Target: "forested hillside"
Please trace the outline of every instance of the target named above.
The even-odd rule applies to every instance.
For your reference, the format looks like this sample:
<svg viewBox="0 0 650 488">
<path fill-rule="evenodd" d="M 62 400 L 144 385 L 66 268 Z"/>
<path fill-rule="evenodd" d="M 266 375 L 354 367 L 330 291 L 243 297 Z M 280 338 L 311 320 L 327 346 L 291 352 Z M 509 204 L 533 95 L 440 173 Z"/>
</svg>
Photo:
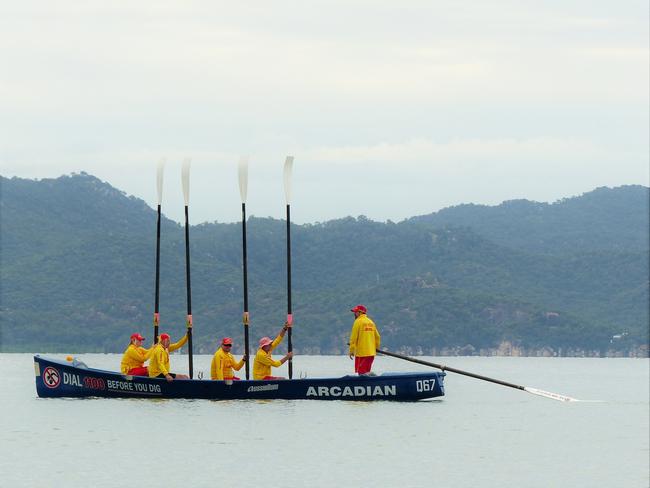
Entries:
<svg viewBox="0 0 650 488">
<path fill-rule="evenodd" d="M 447 208 L 425 216 L 413 217 L 411 221 L 426 222 L 436 226 L 466 226 L 483 236 L 504 246 L 538 253 L 571 254 L 581 247 L 593 251 L 646 251 L 648 247 L 648 187 L 630 185 L 617 188 L 602 187 L 578 197 L 567 198 L 551 204 L 521 200 L 506 201 L 497 206 L 466 204 Z"/>
<path fill-rule="evenodd" d="M 357 303 L 365 303 L 379 326 L 386 348 L 439 353 L 493 351 L 507 343 L 527 351 L 545 349 L 562 354 L 585 350 L 601 352 L 637 350 L 648 343 L 648 187 L 603 188 L 551 204 L 523 201 L 506 202 L 496 207 L 463 205 L 392 224 L 349 217 L 320 224 L 294 225 L 292 229 L 294 348 L 299 352 L 339 353 L 344 350 L 352 318 L 349 308 Z M 0 184 L 0 351 L 121 351 L 134 330 L 151 336 L 154 290 L 155 210 L 88 174 L 36 181 L 2 177 Z M 212 353 L 220 336 L 229 334 L 242 343 L 241 225 L 211 223 L 191 227 L 192 279 L 195 350 Z M 271 334 L 282 325 L 286 308 L 285 222 L 278 220 L 252 217 L 248 224 L 249 282 L 252 338 Z M 183 334 L 185 310 L 184 239 L 182 226 L 165 219 L 162 226 L 161 271 L 161 327 L 175 338 Z"/>
</svg>

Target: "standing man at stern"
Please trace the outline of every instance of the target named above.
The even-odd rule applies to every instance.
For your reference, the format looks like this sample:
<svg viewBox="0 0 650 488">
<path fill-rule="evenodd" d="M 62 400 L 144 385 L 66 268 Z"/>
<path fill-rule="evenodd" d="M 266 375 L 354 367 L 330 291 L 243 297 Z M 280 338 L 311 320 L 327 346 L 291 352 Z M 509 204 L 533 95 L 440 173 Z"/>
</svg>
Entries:
<svg viewBox="0 0 650 488">
<path fill-rule="evenodd" d="M 367 315 L 367 308 L 363 305 L 358 305 L 351 309 L 355 316 L 355 320 L 352 327 L 349 344 L 349 357 L 355 360 L 355 372 L 361 375 L 370 373 L 377 349 L 380 347 L 380 336 L 374 323 Z"/>
</svg>

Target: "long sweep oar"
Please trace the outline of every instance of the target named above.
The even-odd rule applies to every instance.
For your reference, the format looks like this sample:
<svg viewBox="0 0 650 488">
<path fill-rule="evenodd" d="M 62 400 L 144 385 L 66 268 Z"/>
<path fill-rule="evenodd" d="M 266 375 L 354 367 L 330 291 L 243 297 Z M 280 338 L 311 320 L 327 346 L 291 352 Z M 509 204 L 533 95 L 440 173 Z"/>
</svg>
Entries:
<svg viewBox="0 0 650 488">
<path fill-rule="evenodd" d="M 463 375 L 490 382 L 509 387 L 525 391 L 529 393 L 564 402 L 570 402 L 579 401 L 577 399 L 567 396 L 534 388 L 522 386 L 496 379 L 461 370 L 443 365 L 437 364 L 382 350 L 377 350 L 378 353 L 412 362 Z"/>
<path fill-rule="evenodd" d="M 242 205 L 242 241 L 243 263 L 243 294 L 244 304 L 243 323 L 244 329 L 245 351 L 247 359 L 249 355 L 249 327 L 248 293 L 247 270 L 247 243 L 246 220 L 246 202 L 248 174 L 248 158 L 242 157 L 239 162 L 239 186 Z M 246 378 L 248 380 L 250 376 L 250 370 L 248 358 L 245 364 Z"/>
<path fill-rule="evenodd" d="M 286 203 L 286 234 L 287 256 L 287 323 L 291 325 L 292 321 L 291 284 L 291 252 L 290 229 L 290 208 L 291 186 L 291 176 L 294 156 L 287 156 L 285 161 L 284 170 L 284 183 Z M 288 330 L 288 352 L 292 352 L 292 326 Z M 288 367 L 289 379 L 292 379 L 293 369 L 292 364 L 292 360 L 290 357 Z"/>
<path fill-rule="evenodd" d="M 157 221 L 156 244 L 155 280 L 155 296 L 154 317 L 153 321 L 154 327 L 154 337 L 153 344 L 157 343 L 159 328 L 159 301 L 160 267 L 160 242 L 161 220 L 161 206 L 163 182 L 163 174 L 165 161 L 163 158 L 158 165 L 157 170 Z"/>
<path fill-rule="evenodd" d="M 184 200 L 185 205 L 184 209 L 185 213 L 185 233 L 186 267 L 187 310 L 187 319 L 186 324 L 187 328 L 188 344 L 189 374 L 190 378 L 193 378 L 193 366 L 192 343 L 192 325 L 191 290 L 190 267 L 189 231 L 189 219 L 188 215 L 189 199 L 189 182 L 190 160 L 186 159 L 183 163 L 182 168 L 182 181 Z"/>
</svg>

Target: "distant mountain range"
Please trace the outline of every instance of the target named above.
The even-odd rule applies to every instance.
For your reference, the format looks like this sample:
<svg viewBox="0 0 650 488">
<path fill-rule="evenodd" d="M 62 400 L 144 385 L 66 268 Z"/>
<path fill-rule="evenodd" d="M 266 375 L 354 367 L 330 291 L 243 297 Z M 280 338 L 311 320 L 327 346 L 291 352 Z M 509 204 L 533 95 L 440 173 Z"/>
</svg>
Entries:
<svg viewBox="0 0 650 488">
<path fill-rule="evenodd" d="M 599 354 L 647 351 L 649 323 L 649 188 L 641 186 L 604 188 L 549 204 L 516 199 L 497 206 L 462 205 L 395 223 L 377 223 L 362 216 L 292 227 L 294 349 L 299 353 L 342 353 L 352 321 L 350 306 L 366 303 L 382 334 L 385 347 L 417 353 L 451 354 L 504 353 Z M 122 351 L 134 330 L 151 337 L 154 296 L 155 210 L 87 173 L 37 181 L 14 178 L 0 178 L 0 351 L 41 351 L 45 352 Z M 243 342 L 242 315 L 241 225 L 212 223 L 194 226 L 190 229 L 195 352 L 213 352 L 221 335 L 233 336 L 240 347 Z M 251 218 L 248 223 L 249 283 L 252 339 L 276 333 L 286 316 L 285 221 L 268 218 Z M 165 218 L 162 224 L 161 273 L 161 329 L 176 338 L 184 333 L 185 301 L 184 244 L 183 227 Z"/>
</svg>

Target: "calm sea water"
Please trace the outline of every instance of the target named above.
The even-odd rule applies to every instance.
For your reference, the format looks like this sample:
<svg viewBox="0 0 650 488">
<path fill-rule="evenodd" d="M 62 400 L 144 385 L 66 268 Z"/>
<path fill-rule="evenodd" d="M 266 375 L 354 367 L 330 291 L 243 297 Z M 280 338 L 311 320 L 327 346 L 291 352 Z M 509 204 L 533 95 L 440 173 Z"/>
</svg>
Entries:
<svg viewBox="0 0 650 488">
<path fill-rule="evenodd" d="M 260 483 L 269 486 L 532 487 L 649 487 L 649 361 L 645 359 L 491 358 L 475 357 L 425 358 L 457 368 L 590 401 L 566 404 L 451 373 L 446 376 L 446 394 L 442 400 L 403 404 L 386 402 L 252 401 L 159 400 L 149 399 L 39 399 L 36 395 L 31 354 L 0 354 L 0 392 L 0 486 L 12 487 L 219 486 L 245 487 Z M 294 375 L 337 376 L 350 372 L 352 362 L 345 357 L 298 356 L 294 363 Z M 388 357 L 378 357 L 374 370 L 381 371 L 412 371 L 427 368 Z M 77 356 L 92 367 L 117 369 L 121 355 L 90 354 Z M 196 356 L 195 371 L 209 372 L 210 356 Z M 179 372 L 187 369 L 186 356 L 173 355 L 171 368 Z"/>
</svg>

